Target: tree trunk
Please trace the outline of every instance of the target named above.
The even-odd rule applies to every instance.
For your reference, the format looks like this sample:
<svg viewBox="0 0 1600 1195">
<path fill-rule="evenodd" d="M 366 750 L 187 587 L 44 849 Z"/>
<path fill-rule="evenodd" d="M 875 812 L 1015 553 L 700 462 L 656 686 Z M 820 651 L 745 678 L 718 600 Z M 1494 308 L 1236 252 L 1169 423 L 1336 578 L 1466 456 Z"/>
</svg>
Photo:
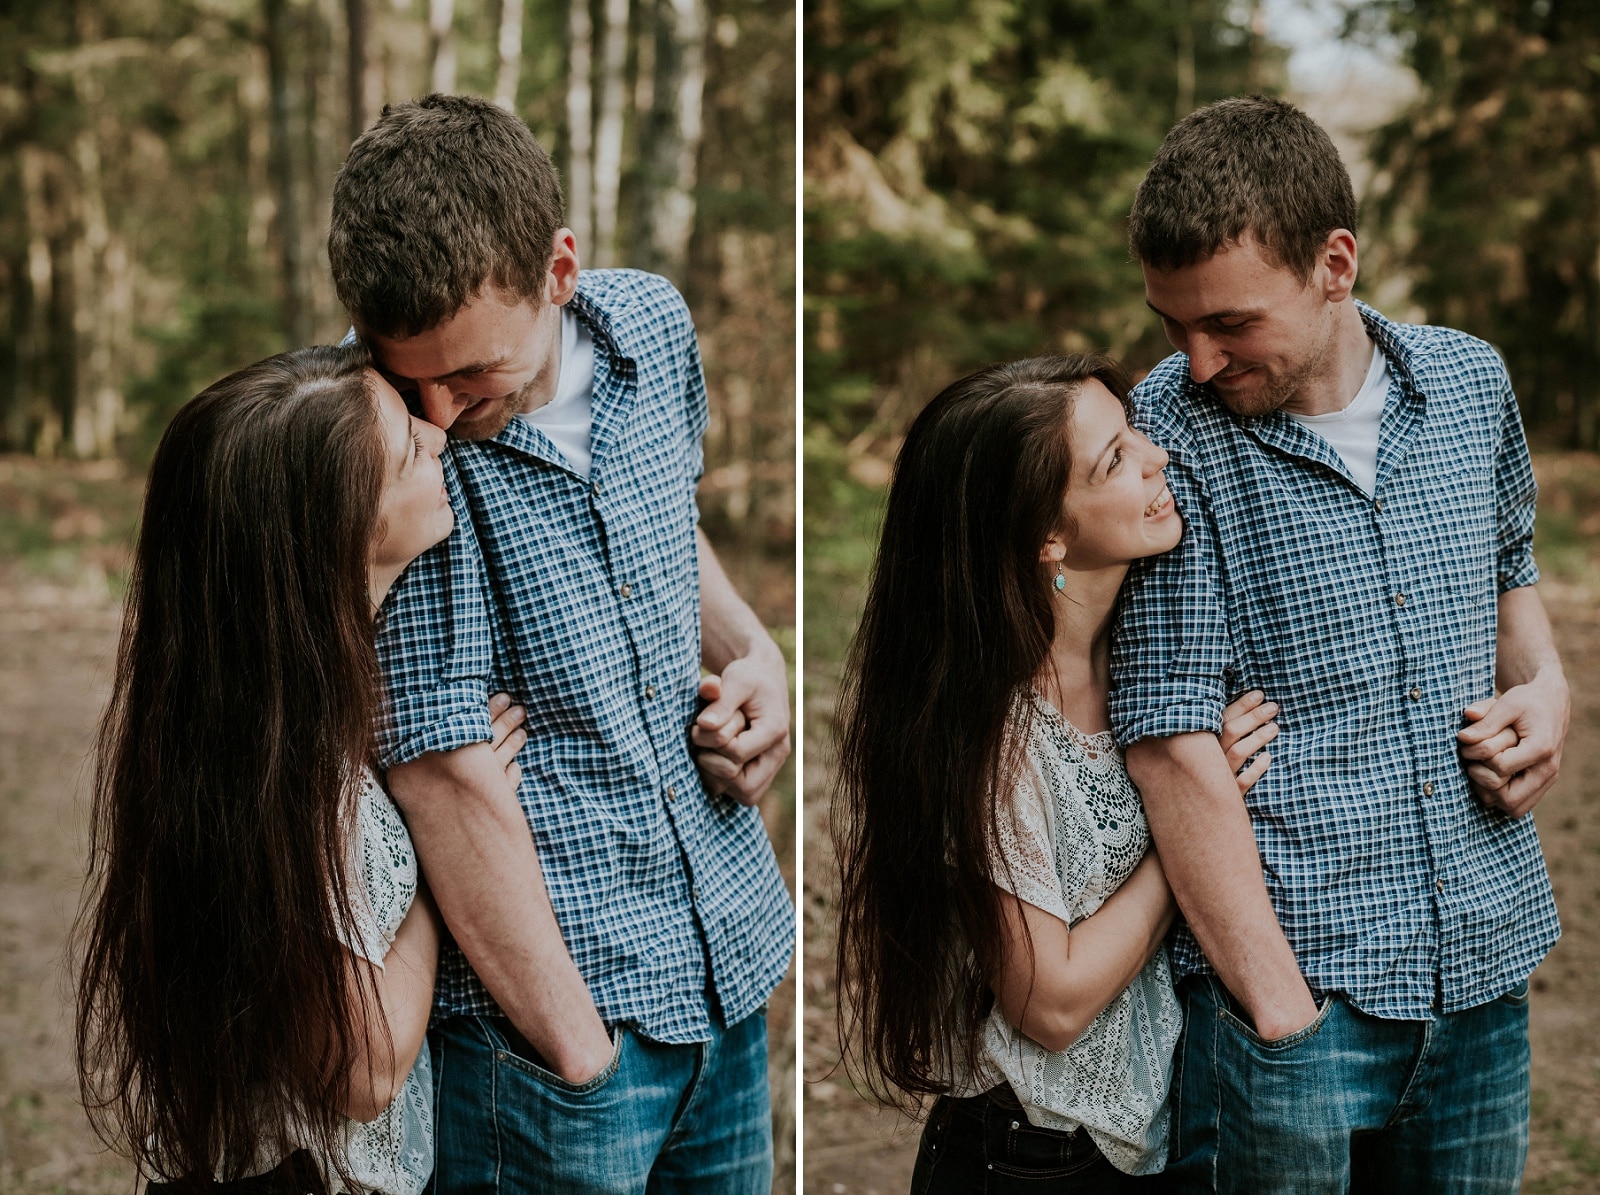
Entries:
<svg viewBox="0 0 1600 1195">
<path fill-rule="evenodd" d="M 23 329 L 18 345 L 17 396 L 8 418 L 7 436 L 13 446 L 31 448 L 41 455 L 49 455 L 60 436 L 60 423 L 53 418 L 51 360 L 55 348 L 51 317 L 54 304 L 55 275 L 50 226 L 51 207 L 46 192 L 46 163 L 44 150 L 26 141 L 20 148 L 18 162 L 26 230 L 25 309 L 17 318 Z"/>
<path fill-rule="evenodd" d="M 593 229 L 592 186 L 593 182 L 591 61 L 592 57 L 592 22 L 588 0 L 569 0 L 569 43 L 567 105 L 569 156 L 568 181 L 568 223 L 575 234 L 580 261 L 593 251 L 591 241 Z"/>
<path fill-rule="evenodd" d="M 646 257 L 638 264 L 660 272 L 683 284 L 695 212 L 694 190 L 702 127 L 702 101 L 705 73 L 703 44 L 706 26 L 704 0 L 657 0 L 655 14 L 656 32 L 653 95 L 654 102 L 645 139 L 647 157 L 643 164 L 639 216 L 642 225 L 639 243 Z"/>
<path fill-rule="evenodd" d="M 1196 73 L 1194 28 L 1189 0 L 1179 0 L 1179 12 L 1177 24 L 1177 54 L 1175 67 L 1176 83 L 1175 120 L 1181 120 L 1194 109 L 1196 89 Z"/>
<path fill-rule="evenodd" d="M 299 347 L 310 343 L 312 332 L 310 302 L 307 294 L 303 231 L 297 193 L 293 146 L 293 106 L 289 78 L 289 15 L 286 0 L 264 0 L 266 23 L 265 47 L 268 59 L 270 162 L 277 199 L 277 224 L 282 285 L 282 322 L 284 334 L 290 346 Z"/>
<path fill-rule="evenodd" d="M 453 32 L 453 0 L 430 0 L 430 20 L 431 88 L 433 92 L 450 94 L 456 91 L 456 53 Z"/>
<path fill-rule="evenodd" d="M 370 118 L 367 99 L 368 91 L 369 25 L 368 0 L 345 0 L 347 34 L 346 49 L 346 87 L 348 138 L 352 142 L 364 131 Z"/>
<path fill-rule="evenodd" d="M 522 25 L 524 0 L 501 0 L 501 6 L 497 44 L 498 50 L 498 67 L 494 97 L 495 103 L 515 113 L 522 52 Z"/>
<path fill-rule="evenodd" d="M 602 61 L 601 109 L 595 147 L 594 187 L 595 203 L 595 240 L 592 260 L 599 266 L 615 265 L 616 234 L 622 151 L 629 0 L 604 0 L 605 24 Z"/>
</svg>

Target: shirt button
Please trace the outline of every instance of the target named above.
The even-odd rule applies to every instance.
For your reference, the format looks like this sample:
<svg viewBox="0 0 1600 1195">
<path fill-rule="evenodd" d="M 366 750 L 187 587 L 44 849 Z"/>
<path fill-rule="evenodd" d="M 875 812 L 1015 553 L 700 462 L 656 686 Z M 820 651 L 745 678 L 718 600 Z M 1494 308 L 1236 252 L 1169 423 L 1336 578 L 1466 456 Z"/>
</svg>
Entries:
<svg viewBox="0 0 1600 1195">
<path fill-rule="evenodd" d="M 666 795 L 669 802 L 675 801 L 676 794 L 674 786 L 669 785 L 666 791 Z"/>
<path fill-rule="evenodd" d="M 1384 509 L 1384 501 L 1380 498 L 1374 499 L 1374 506 L 1375 510 L 1381 513 Z"/>
<path fill-rule="evenodd" d="M 1436 891 L 1443 893 L 1445 887 L 1445 882 L 1442 878 L 1438 878 L 1435 883 Z"/>
<path fill-rule="evenodd" d="M 1412 701 L 1420 701 L 1422 694 L 1421 688 L 1413 686 L 1409 691 L 1408 695 Z"/>
<path fill-rule="evenodd" d="M 1020 1126 L 1019 1121 L 1012 1121 L 1010 1126 L 1013 1131 L 1018 1130 Z"/>
<path fill-rule="evenodd" d="M 624 598 L 630 598 L 632 594 L 632 589 L 631 585 L 627 583 L 623 583 L 619 589 L 620 595 Z"/>
<path fill-rule="evenodd" d="M 1426 782 L 1422 787 L 1423 795 L 1431 797 L 1435 791 L 1435 787 L 1432 782 Z"/>
<path fill-rule="evenodd" d="M 1394 599 L 1397 606 L 1403 607 L 1406 603 L 1408 597 L 1403 593 L 1396 594 Z"/>
<path fill-rule="evenodd" d="M 656 695 L 656 688 L 652 685 L 647 685 L 644 690 L 644 694 L 647 700 L 653 700 Z"/>
</svg>

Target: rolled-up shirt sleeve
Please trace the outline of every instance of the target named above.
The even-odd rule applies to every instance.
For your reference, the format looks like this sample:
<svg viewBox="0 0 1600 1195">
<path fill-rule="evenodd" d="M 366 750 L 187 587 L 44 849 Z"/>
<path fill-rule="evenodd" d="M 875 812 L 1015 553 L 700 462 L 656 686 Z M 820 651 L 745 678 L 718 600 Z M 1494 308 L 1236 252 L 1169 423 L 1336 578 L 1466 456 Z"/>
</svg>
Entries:
<svg viewBox="0 0 1600 1195">
<path fill-rule="evenodd" d="M 1226 674 L 1234 660 L 1215 535 L 1201 489 L 1187 469 L 1174 462 L 1166 470 L 1169 487 L 1186 525 L 1180 545 L 1163 555 L 1136 562 L 1124 587 L 1113 641 L 1110 716 L 1116 740 L 1123 749 L 1143 739 L 1204 731 L 1218 733 L 1227 696 Z"/>
<path fill-rule="evenodd" d="M 1495 464 L 1496 516 L 1496 574 L 1498 593 L 1534 584 L 1540 579 L 1532 547 L 1537 497 L 1537 487 L 1517 401 L 1508 377 L 1504 381 L 1501 405 L 1501 431 Z"/>
<path fill-rule="evenodd" d="M 487 701 L 492 647 L 483 562 L 458 474 L 447 453 L 444 463 L 445 482 L 456 520 L 451 536 L 418 558 L 401 576 L 385 600 L 377 646 L 385 690 L 377 737 L 380 766 L 386 769 L 431 753 L 492 740 Z"/>
</svg>

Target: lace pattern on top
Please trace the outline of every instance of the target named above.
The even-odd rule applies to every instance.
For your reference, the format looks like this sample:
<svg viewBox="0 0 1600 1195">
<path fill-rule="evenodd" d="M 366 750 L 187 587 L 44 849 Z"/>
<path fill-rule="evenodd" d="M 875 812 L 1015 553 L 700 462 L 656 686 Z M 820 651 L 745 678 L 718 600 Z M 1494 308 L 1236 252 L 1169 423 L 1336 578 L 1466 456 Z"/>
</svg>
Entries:
<svg viewBox="0 0 1600 1195">
<path fill-rule="evenodd" d="M 351 891 L 358 941 L 344 940 L 351 950 L 380 968 L 417 893 L 418 865 L 412 842 L 398 810 L 371 771 L 366 769 L 360 799 L 357 833 L 352 837 L 350 875 L 360 881 Z M 392 1103 L 371 1122 L 348 1121 L 345 1148 L 349 1172 L 362 1189 L 387 1195 L 420 1195 L 435 1164 L 431 1064 L 427 1043 Z M 333 1193 L 345 1190 L 327 1159 L 319 1159 Z"/>
<path fill-rule="evenodd" d="M 1086 735 L 1064 720 L 1044 699 L 1032 692 L 1018 702 L 1017 716 L 1031 720 L 1022 771 L 1014 791 L 997 812 L 997 830 L 991 845 L 996 881 L 1024 901 L 1072 925 L 1095 913 L 1135 869 L 1148 847 L 1149 833 L 1141 803 L 1110 732 Z M 1083 1126 L 1115 1167 L 1130 1174 L 1160 1171 L 1166 1156 L 1171 1061 L 1181 1026 L 1181 1011 L 1173 990 L 1166 952 L 1162 947 L 1134 980 L 1065 1051 L 1050 1052 L 1009 1024 L 996 1006 L 983 1029 L 985 1074 L 974 1078 L 979 1089 L 1007 1080 L 1035 1125 L 1064 1131 Z"/>
</svg>

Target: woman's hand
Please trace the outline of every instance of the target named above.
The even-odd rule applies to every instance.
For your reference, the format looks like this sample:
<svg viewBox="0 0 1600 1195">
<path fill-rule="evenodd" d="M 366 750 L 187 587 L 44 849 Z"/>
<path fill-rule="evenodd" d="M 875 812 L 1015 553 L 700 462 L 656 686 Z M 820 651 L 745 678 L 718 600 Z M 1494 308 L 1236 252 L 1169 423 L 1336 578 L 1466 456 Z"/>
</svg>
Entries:
<svg viewBox="0 0 1600 1195">
<path fill-rule="evenodd" d="M 1263 691 L 1253 690 L 1241 696 L 1225 708 L 1219 740 L 1230 768 L 1234 771 L 1241 795 L 1246 794 L 1268 769 L 1272 757 L 1263 748 L 1278 736 L 1279 728 L 1274 719 L 1280 708 L 1275 702 L 1266 701 Z M 1254 754 L 1256 759 L 1246 767 L 1246 763 Z"/>
<path fill-rule="evenodd" d="M 510 695 L 504 692 L 493 695 L 488 703 L 492 720 L 492 748 L 497 760 L 503 768 L 513 794 L 517 792 L 520 782 L 520 768 L 515 759 L 516 754 L 527 741 L 528 735 L 522 725 L 526 716 L 525 708 L 513 703 Z"/>
</svg>

